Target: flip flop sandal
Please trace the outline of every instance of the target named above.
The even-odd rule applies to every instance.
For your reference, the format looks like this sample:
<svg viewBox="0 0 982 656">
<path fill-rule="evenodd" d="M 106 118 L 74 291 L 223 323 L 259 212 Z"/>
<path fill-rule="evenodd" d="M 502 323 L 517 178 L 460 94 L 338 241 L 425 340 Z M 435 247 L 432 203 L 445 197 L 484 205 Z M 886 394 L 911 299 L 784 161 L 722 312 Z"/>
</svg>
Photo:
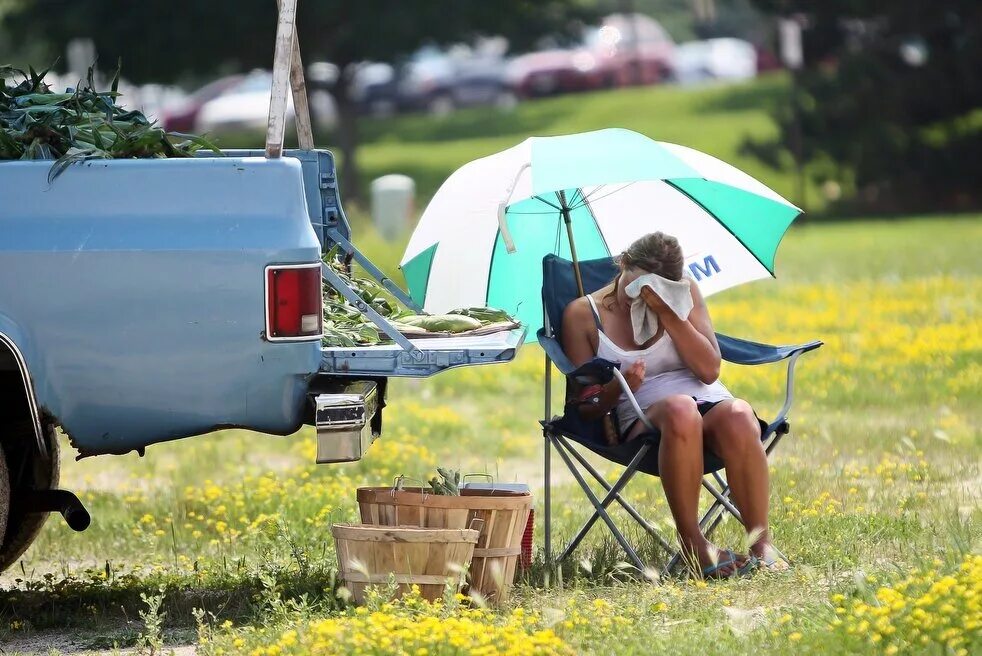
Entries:
<svg viewBox="0 0 982 656">
<path fill-rule="evenodd" d="M 761 569 L 766 571 L 779 572 L 790 569 L 790 565 L 784 559 L 773 557 L 771 558 L 762 558 L 758 559 L 758 563 Z"/>
<path fill-rule="evenodd" d="M 747 576 L 751 573 L 759 566 L 759 562 L 755 556 L 750 555 L 744 565 L 736 567 L 733 573 L 727 576 L 712 576 L 723 567 L 732 566 L 737 566 L 738 560 L 737 554 L 731 550 L 725 550 L 720 553 L 728 558 L 725 560 L 722 559 L 715 564 L 702 569 L 702 575 L 704 579 L 721 579 Z"/>
</svg>

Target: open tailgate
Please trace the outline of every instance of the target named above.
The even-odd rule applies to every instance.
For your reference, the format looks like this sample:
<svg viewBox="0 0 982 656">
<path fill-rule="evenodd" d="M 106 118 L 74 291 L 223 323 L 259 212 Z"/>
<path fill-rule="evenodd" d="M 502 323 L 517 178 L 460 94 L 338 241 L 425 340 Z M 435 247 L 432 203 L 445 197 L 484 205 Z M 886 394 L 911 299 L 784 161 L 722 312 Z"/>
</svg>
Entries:
<svg viewBox="0 0 982 656">
<path fill-rule="evenodd" d="M 414 350 L 408 350 L 397 344 L 356 347 L 322 347 L 321 372 L 341 375 L 366 376 L 425 377 L 454 367 L 505 362 L 512 361 L 526 336 L 526 327 L 519 327 L 510 330 L 475 336 L 429 337 L 409 340 Z"/>
</svg>

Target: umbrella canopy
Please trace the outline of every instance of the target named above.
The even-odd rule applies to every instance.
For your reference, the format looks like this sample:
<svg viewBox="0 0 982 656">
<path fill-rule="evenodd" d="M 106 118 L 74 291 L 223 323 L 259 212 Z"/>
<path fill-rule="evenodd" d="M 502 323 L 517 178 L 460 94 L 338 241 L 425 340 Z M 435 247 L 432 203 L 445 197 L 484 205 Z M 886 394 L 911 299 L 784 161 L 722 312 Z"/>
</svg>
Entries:
<svg viewBox="0 0 982 656">
<path fill-rule="evenodd" d="M 678 237 L 690 272 L 705 296 L 774 273 L 775 252 L 788 226 L 800 213 L 799 209 L 755 179 L 716 158 L 683 146 L 655 141 L 623 128 L 606 130 L 556 137 L 533 137 L 512 148 L 464 165 L 444 182 L 424 212 L 408 244 L 401 265 L 411 297 L 427 311 L 437 313 L 460 307 L 486 305 L 506 310 L 534 330 L 541 326 L 541 260 L 547 253 L 583 260 L 617 255 L 639 236 L 659 230 Z"/>
</svg>

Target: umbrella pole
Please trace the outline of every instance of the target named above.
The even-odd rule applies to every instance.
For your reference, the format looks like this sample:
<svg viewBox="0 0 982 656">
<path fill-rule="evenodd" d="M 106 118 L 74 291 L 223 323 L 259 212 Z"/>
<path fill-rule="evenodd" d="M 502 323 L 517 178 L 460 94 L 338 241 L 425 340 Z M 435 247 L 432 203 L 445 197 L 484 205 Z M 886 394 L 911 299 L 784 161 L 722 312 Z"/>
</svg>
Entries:
<svg viewBox="0 0 982 656">
<path fill-rule="evenodd" d="M 566 201 L 565 191 L 560 190 L 557 194 L 559 198 L 563 220 L 565 224 L 570 247 L 571 255 L 578 292 L 580 296 L 585 296 L 585 293 L 578 261 L 571 223 L 570 210 Z"/>
</svg>

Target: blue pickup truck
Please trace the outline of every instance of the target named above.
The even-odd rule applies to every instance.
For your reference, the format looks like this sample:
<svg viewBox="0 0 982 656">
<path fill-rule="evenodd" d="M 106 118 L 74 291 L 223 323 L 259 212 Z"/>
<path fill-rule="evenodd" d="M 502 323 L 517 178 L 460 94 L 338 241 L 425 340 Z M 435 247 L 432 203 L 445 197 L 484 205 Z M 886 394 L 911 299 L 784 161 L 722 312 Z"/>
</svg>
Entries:
<svg viewBox="0 0 982 656">
<path fill-rule="evenodd" d="M 320 259 L 330 249 L 377 278 L 400 301 L 412 307 L 412 300 L 351 244 L 351 232 L 338 198 L 334 160 L 327 150 L 297 150 L 267 160 L 261 151 L 229 151 L 186 159 L 102 160 L 76 164 L 49 182 L 50 161 L 0 162 L 0 443 L 0 570 L 12 564 L 34 539 L 48 513 L 57 511 L 78 531 L 89 524 L 88 513 L 72 492 L 58 489 L 59 429 L 80 457 L 143 451 L 150 444 L 236 427 L 283 435 L 310 424 L 317 432 L 319 463 L 358 459 L 380 432 L 386 384 L 392 376 L 428 376 L 448 368 L 512 360 L 525 335 L 521 329 L 484 336 L 408 340 L 378 315 Z M 322 283 L 333 285 L 392 338 L 389 344 L 353 348 L 322 346 Z"/>
</svg>

